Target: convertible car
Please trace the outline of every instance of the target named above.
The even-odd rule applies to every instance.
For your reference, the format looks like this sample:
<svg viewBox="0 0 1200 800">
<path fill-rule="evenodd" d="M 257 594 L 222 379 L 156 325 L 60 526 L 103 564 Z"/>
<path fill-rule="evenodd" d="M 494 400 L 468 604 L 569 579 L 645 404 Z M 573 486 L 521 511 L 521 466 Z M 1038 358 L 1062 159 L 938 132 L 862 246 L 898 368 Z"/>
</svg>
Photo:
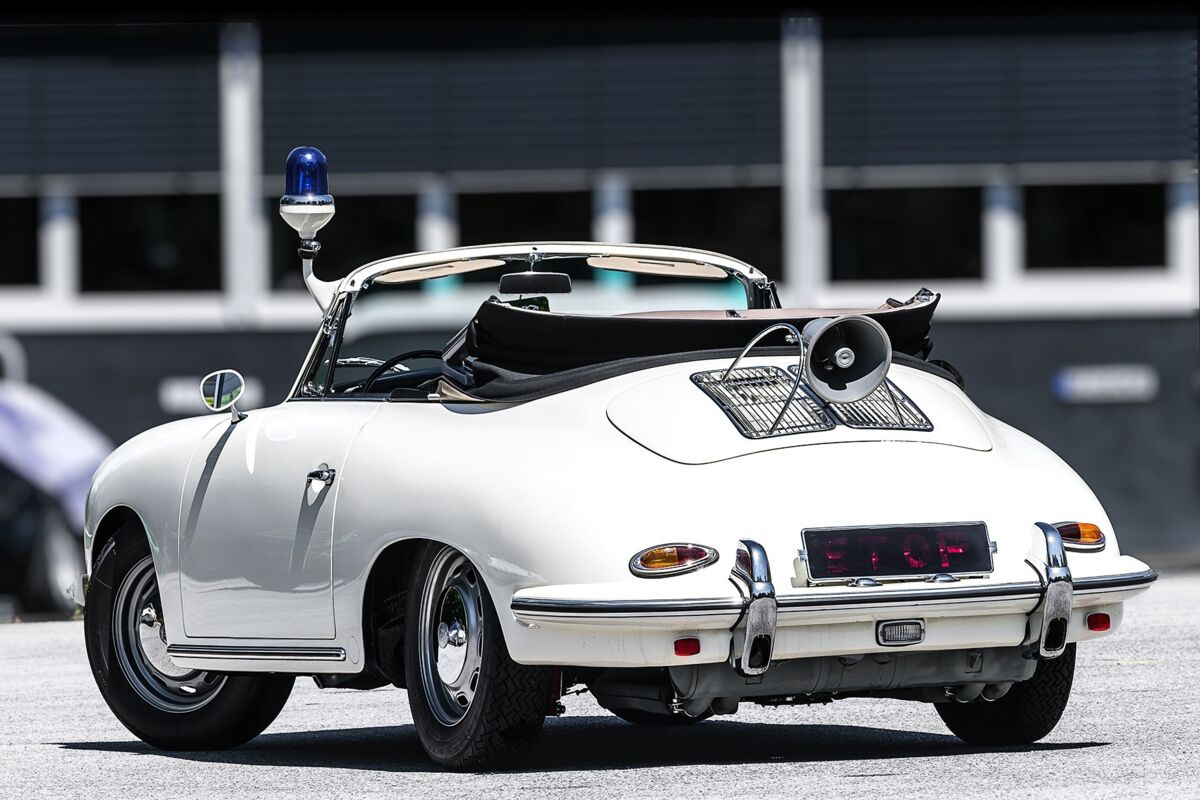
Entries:
<svg viewBox="0 0 1200 800">
<path fill-rule="evenodd" d="M 690 725 L 750 703 L 775 706 L 866 696 L 933 703 L 951 731 L 968 743 L 1006 745 L 1036 741 L 1052 731 L 1069 701 L 1078 643 L 1110 635 L 1121 625 L 1123 602 L 1148 588 L 1156 573 L 1120 550 L 1108 516 L 1084 482 L 1045 446 L 977 409 L 952 366 L 931 359 L 930 324 L 940 296 L 928 291 L 871 309 L 781 309 L 774 285 L 755 267 L 716 253 L 679 247 L 543 242 L 472 247 L 380 259 L 333 283 L 315 277 L 316 233 L 333 212 L 319 150 L 299 149 L 290 156 L 283 216 L 299 231 L 305 280 L 325 315 L 288 396 L 275 407 L 238 411 L 241 377 L 230 369 L 207 376 L 200 390 L 212 414 L 159 426 L 122 445 L 98 470 L 88 498 L 85 528 L 86 643 L 93 674 L 112 711 L 135 735 L 162 749 L 212 749 L 241 745 L 271 724 L 300 674 L 325 687 L 406 687 L 419 740 L 434 762 L 456 769 L 492 769 L 530 744 L 567 691 L 589 690 L 601 706 L 634 725 Z M 594 269 L 733 283 L 745 298 L 733 308 L 600 315 L 569 311 L 573 274 Z M 480 288 L 483 301 L 441 348 L 406 351 L 389 326 L 395 299 L 415 282 L 451 276 Z"/>
</svg>

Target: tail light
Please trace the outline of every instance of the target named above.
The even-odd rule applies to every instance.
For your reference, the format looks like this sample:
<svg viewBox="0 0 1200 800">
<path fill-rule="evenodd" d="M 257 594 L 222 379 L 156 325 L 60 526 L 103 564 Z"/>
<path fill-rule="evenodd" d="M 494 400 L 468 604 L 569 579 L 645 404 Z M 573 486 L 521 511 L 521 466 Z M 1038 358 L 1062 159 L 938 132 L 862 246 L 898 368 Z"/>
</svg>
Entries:
<svg viewBox="0 0 1200 800">
<path fill-rule="evenodd" d="M 1064 546 L 1069 549 L 1084 551 L 1098 551 L 1104 549 L 1106 541 L 1104 533 L 1099 527 L 1091 523 L 1071 522 L 1057 523 L 1055 527 L 1062 538 Z"/>
<path fill-rule="evenodd" d="M 1110 630 L 1111 626 L 1111 619 L 1108 613 L 1097 612 L 1089 614 L 1086 619 L 1086 625 L 1089 631 L 1098 632 L 1102 632 Z"/>
<path fill-rule="evenodd" d="M 663 577 L 691 572 L 716 562 L 719 556 L 716 550 L 705 546 L 693 544 L 676 543 L 660 545 L 641 551 L 632 558 L 629 564 L 630 572 L 639 577 Z"/>
</svg>

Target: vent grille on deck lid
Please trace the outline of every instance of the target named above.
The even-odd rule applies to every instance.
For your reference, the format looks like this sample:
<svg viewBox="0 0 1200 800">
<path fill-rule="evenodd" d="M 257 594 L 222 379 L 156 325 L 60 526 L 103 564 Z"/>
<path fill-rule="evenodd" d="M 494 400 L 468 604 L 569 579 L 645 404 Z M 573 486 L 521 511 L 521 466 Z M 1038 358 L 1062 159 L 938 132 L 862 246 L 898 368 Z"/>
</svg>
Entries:
<svg viewBox="0 0 1200 800">
<path fill-rule="evenodd" d="M 744 436 L 754 439 L 797 433 L 832 429 L 836 424 L 800 385 L 781 420 L 779 417 L 795 384 L 795 377 L 777 366 L 736 368 L 723 382 L 724 369 L 692 374 L 692 380 L 721 407 Z"/>
<path fill-rule="evenodd" d="M 934 426 L 921 410 L 902 390 L 889 380 L 885 380 L 872 394 L 860 400 L 849 403 L 830 403 L 827 409 L 843 424 L 851 428 L 932 431 Z M 795 373 L 797 367 L 793 366 L 789 370 Z"/>
</svg>

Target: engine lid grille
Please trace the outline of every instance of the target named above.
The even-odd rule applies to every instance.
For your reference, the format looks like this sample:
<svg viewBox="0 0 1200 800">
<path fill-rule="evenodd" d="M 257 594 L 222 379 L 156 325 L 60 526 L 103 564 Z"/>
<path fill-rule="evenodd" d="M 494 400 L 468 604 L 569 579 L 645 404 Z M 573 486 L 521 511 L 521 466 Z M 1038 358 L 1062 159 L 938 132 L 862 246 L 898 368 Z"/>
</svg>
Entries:
<svg viewBox="0 0 1200 800">
<path fill-rule="evenodd" d="M 796 381 L 795 377 L 779 367 L 766 366 L 736 368 L 724 381 L 725 369 L 697 373 L 691 376 L 692 381 L 721 407 L 743 436 L 753 439 L 832 429 L 836 423 L 801 384 L 789 405 L 788 400 Z"/>
<path fill-rule="evenodd" d="M 802 381 L 789 405 L 788 400 L 796 381 L 796 366 L 786 370 L 772 365 L 736 368 L 725 379 L 725 369 L 694 373 L 691 378 L 726 414 L 744 437 L 757 439 L 833 429 L 838 423 L 856 429 L 933 431 L 933 424 L 920 408 L 894 383 L 886 379 L 871 395 L 850 403 L 821 403 Z"/>
<path fill-rule="evenodd" d="M 852 428 L 869 429 L 931 431 L 934 427 L 929 419 L 903 391 L 890 380 L 886 379 L 873 393 L 862 399 L 851 403 L 830 403 L 828 407 L 838 422 Z M 793 366 L 788 369 L 794 374 L 797 367 Z"/>
</svg>

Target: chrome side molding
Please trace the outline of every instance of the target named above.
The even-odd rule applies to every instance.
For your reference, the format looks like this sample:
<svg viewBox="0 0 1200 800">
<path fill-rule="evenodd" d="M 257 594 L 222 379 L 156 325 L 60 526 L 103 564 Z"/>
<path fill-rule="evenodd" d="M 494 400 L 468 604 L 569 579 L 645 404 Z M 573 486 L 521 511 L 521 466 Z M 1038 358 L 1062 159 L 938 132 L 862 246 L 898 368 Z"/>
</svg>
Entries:
<svg viewBox="0 0 1200 800">
<path fill-rule="evenodd" d="M 745 609 L 745 638 L 740 659 L 735 659 L 733 665 L 740 674 L 747 676 L 763 675 L 770 666 L 776 629 L 777 615 L 777 602 L 768 559 L 764 548 L 755 541 L 743 538 L 740 542 L 731 576 L 744 586 L 747 597 Z"/>
<path fill-rule="evenodd" d="M 1037 526 L 1044 535 L 1047 553 L 1046 568 L 1047 583 L 1043 596 L 1040 629 L 1037 641 L 1037 656 L 1044 659 L 1056 658 L 1064 652 L 1067 642 L 1068 627 L 1072 612 L 1074 587 L 1063 541 L 1059 532 L 1053 525 L 1038 521 Z"/>
<path fill-rule="evenodd" d="M 168 655 L 189 658 L 237 660 L 317 661 L 342 662 L 346 660 L 346 651 L 340 647 L 261 647 L 239 646 L 199 645 L 168 645 Z"/>
</svg>

